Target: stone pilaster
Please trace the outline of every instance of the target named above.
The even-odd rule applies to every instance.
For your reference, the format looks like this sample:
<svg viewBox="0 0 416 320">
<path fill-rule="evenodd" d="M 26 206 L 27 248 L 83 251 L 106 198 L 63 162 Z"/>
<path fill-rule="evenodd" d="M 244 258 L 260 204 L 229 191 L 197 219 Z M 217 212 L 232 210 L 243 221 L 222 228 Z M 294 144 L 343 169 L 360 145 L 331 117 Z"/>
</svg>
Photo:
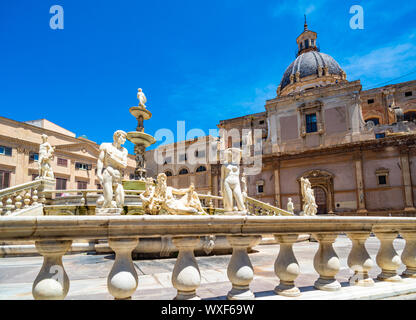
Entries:
<svg viewBox="0 0 416 320">
<path fill-rule="evenodd" d="M 356 185 L 357 195 L 357 213 L 362 214 L 367 213 L 365 195 L 365 191 L 363 175 L 362 154 L 361 152 L 357 152 L 353 154 L 353 160 L 355 168 Z"/>
<path fill-rule="evenodd" d="M 405 202 L 404 209 L 406 211 L 412 211 L 416 210 L 413 204 L 413 191 L 410 171 L 409 158 L 409 152 L 408 148 L 402 148 L 398 151 L 400 151 L 400 160 L 402 176 L 402 181 L 404 189 L 404 198 Z"/>
</svg>

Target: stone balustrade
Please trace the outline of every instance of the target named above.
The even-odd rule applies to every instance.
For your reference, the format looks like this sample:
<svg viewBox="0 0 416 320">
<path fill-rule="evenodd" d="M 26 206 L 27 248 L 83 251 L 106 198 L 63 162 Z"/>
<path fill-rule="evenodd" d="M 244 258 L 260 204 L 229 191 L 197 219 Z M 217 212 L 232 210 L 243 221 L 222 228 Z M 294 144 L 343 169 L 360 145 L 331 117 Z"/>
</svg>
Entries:
<svg viewBox="0 0 416 320">
<path fill-rule="evenodd" d="M 255 298 L 254 292 L 250 288 L 255 272 L 246 248 L 255 246 L 260 240 L 262 234 L 273 234 L 280 245 L 274 265 L 276 277 L 275 294 L 290 297 L 295 297 L 303 294 L 295 285 L 301 269 L 292 248 L 299 234 L 311 234 L 319 243 L 319 248 L 314 257 L 313 262 L 314 267 L 319 276 L 315 283 L 315 289 L 330 292 L 345 290 L 335 277 L 340 269 L 340 260 L 332 246 L 338 234 L 346 234 L 351 240 L 353 245 L 348 257 L 348 265 L 354 273 L 349 283 L 356 288 L 375 285 L 368 272 L 376 262 L 381 269 L 376 282 L 396 283 L 407 277 L 413 284 L 416 293 L 416 218 L 366 217 L 357 217 L 241 216 L 65 216 L 13 217 L 6 216 L 0 219 L 0 241 L 34 240 L 38 251 L 44 258 L 44 263 L 34 283 L 32 292 L 35 299 L 64 299 L 70 289 L 70 283 L 61 258 L 71 246 L 72 241 L 79 239 L 108 239 L 109 244 L 115 253 L 115 260 L 112 268 L 109 272 L 107 284 L 109 293 L 116 299 L 130 299 L 135 290 L 140 290 L 140 283 L 131 258 L 131 253 L 138 243 L 138 239 L 160 236 L 171 236 L 179 252 L 172 274 L 172 285 L 177 291 L 175 299 L 198 299 L 198 291 L 201 281 L 201 273 L 194 255 L 194 249 L 198 245 L 200 237 L 212 235 L 216 236 L 225 235 L 233 251 L 228 265 L 227 274 L 232 288 L 227 295 L 228 299 L 242 300 Z M 369 255 L 364 243 L 371 233 L 375 234 L 380 241 L 380 249 L 374 262 Z M 393 246 L 393 241 L 399 234 L 405 239 L 406 244 L 400 258 Z M 398 274 L 397 270 L 403 262 L 407 268 L 402 274 Z"/>
<path fill-rule="evenodd" d="M 46 190 L 56 186 L 54 180 L 43 179 L 39 179 L 16 186 L 0 190 L 0 215 L 10 216 L 23 213 L 29 209 L 35 208 L 43 205 L 46 201 Z"/>
</svg>

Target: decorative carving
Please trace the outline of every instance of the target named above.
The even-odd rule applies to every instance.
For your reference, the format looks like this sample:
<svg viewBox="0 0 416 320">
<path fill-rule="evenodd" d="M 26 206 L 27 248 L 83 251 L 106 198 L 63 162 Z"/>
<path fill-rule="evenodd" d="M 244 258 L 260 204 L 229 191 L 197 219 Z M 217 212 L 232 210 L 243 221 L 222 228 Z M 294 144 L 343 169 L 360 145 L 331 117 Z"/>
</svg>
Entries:
<svg viewBox="0 0 416 320">
<path fill-rule="evenodd" d="M 294 213 L 294 205 L 292 201 L 292 198 L 288 198 L 287 209 L 288 212 L 293 213 Z"/>
<path fill-rule="evenodd" d="M 147 101 L 147 99 L 144 93 L 140 87 L 138 90 L 137 97 L 139 101 L 139 107 L 141 107 L 146 108 L 145 104 Z"/>
<path fill-rule="evenodd" d="M 141 197 L 145 211 L 148 214 L 158 215 L 164 212 L 175 215 L 203 214 L 207 214 L 203 209 L 198 195 L 195 191 L 194 183 L 191 183 L 190 187 L 185 189 L 177 189 L 167 186 L 167 177 L 165 173 L 160 173 L 157 178 L 157 184 L 155 188 L 150 183 L 150 179 L 147 180 L 146 189 L 145 193 Z M 183 196 L 179 199 L 175 199 L 174 194 Z"/>
</svg>

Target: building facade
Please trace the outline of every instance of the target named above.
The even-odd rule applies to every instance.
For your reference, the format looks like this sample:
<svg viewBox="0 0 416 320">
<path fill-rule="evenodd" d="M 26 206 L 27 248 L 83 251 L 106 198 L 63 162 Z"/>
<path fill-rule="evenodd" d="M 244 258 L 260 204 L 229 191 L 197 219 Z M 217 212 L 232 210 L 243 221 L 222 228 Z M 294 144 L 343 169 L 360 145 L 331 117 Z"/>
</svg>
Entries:
<svg viewBox="0 0 416 320">
<path fill-rule="evenodd" d="M 266 101 L 264 112 L 222 121 L 217 125 L 221 132 L 219 141 L 211 141 L 218 147 L 218 162 L 210 164 L 204 174 L 205 178 L 197 177 L 205 182 L 201 187 L 196 183 L 199 192 L 218 195 L 220 191 L 220 153 L 227 147 L 242 147 L 246 144 L 244 130 L 259 130 L 257 136 L 251 135 L 250 156 L 260 156 L 262 165 L 261 172 L 247 176 L 249 196 L 285 209 L 289 198 L 294 202 L 295 212 L 300 212 L 302 207 L 300 184 L 301 177 L 309 179 L 314 190 L 319 214 L 362 215 L 416 215 L 416 208 L 416 108 L 416 80 L 363 91 L 360 81 L 348 81 L 347 76 L 335 59 L 319 50 L 316 44 L 317 34 L 309 30 L 305 22 L 304 32 L 297 38 L 298 52 L 296 59 L 286 70 L 276 91 L 276 98 Z M 185 163 L 158 166 L 156 172 L 166 172 L 170 177 L 171 185 L 178 187 L 189 183 L 196 171 Z M 239 140 L 229 133 L 233 130 L 239 132 Z M 260 151 L 254 149 L 261 144 Z"/>
<path fill-rule="evenodd" d="M 1 117 L 0 118 L 0 189 L 20 184 L 34 180 L 38 175 L 38 153 L 42 134 L 47 134 L 50 145 L 55 146 L 54 158 L 52 167 L 56 180 L 56 190 L 93 189 L 102 188 L 96 176 L 96 165 L 99 154 L 99 146 L 94 142 L 82 137 L 78 137 L 73 133 L 45 119 L 25 122 L 21 122 Z M 128 167 L 124 173 L 125 179 L 129 179 L 131 174 L 134 174 L 135 164 L 134 156 L 129 154 Z"/>
</svg>

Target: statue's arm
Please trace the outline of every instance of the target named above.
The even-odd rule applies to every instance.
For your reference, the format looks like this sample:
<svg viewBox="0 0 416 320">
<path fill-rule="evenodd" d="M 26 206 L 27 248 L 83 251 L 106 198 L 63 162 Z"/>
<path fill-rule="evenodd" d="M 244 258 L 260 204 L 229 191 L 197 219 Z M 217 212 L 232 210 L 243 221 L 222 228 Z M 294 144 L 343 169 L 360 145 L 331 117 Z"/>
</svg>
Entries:
<svg viewBox="0 0 416 320">
<path fill-rule="evenodd" d="M 100 147 L 100 153 L 97 162 L 97 177 L 102 184 L 103 182 L 102 170 L 103 170 L 105 154 L 105 149 L 104 147 Z"/>
</svg>

